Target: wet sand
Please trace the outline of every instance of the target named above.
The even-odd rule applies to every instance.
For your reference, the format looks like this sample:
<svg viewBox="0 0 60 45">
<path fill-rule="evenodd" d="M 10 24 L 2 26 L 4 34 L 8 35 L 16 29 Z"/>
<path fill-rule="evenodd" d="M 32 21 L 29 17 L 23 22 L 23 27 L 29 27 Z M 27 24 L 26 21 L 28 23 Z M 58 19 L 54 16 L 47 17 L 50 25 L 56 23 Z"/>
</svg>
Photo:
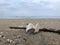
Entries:
<svg viewBox="0 0 60 45">
<path fill-rule="evenodd" d="M 25 31 L 25 29 L 12 29 L 8 28 L 11 26 L 14 27 L 17 26 L 15 27 L 22 25 L 26 26 L 27 23 L 33 23 L 34 24 L 39 23 L 39 25 L 41 29 L 44 28 L 50 29 L 51 28 L 57 30 L 59 30 L 60 28 L 60 19 L 0 19 L 0 41 L 0 45 L 60 45 L 60 34 L 49 32 L 43 32 L 43 31 L 36 34 L 27 34 Z M 8 42 L 7 39 L 13 40 L 11 41 L 13 42 Z M 1 37 L 2 34 L 4 36 Z M 4 39 L 4 37 L 5 37 L 5 38 Z"/>
</svg>

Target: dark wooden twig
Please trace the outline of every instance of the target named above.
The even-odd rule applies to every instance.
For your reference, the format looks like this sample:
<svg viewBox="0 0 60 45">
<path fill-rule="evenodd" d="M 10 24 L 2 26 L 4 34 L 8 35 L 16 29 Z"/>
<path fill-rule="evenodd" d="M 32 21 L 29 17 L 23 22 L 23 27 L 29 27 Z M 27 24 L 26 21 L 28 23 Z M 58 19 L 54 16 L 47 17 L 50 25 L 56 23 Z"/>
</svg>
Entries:
<svg viewBox="0 0 60 45">
<path fill-rule="evenodd" d="M 8 27 L 11 29 L 26 29 L 26 27 Z"/>
<path fill-rule="evenodd" d="M 43 29 L 39 29 L 39 32 L 43 31 L 41 32 L 49 32 L 56 33 L 60 34 L 60 30 L 56 30 L 55 32 L 55 29 L 53 29 L 41 28 Z M 11 29 L 26 29 L 26 27 L 8 27 Z"/>
</svg>

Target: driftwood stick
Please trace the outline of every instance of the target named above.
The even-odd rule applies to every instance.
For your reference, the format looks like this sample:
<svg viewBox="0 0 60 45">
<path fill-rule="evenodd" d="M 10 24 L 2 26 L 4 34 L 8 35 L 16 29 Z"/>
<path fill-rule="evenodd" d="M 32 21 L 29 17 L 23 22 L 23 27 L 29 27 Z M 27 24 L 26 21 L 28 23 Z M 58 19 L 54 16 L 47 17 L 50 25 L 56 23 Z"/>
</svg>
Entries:
<svg viewBox="0 0 60 45">
<path fill-rule="evenodd" d="M 43 31 L 44 32 L 49 32 L 56 33 L 60 34 L 60 30 L 56 30 L 55 32 L 55 29 L 51 29 L 43 28 L 38 30 L 40 31 L 39 32 Z M 11 29 L 26 29 L 26 27 L 8 27 Z"/>
<path fill-rule="evenodd" d="M 8 27 L 11 29 L 26 29 L 26 27 Z"/>
</svg>

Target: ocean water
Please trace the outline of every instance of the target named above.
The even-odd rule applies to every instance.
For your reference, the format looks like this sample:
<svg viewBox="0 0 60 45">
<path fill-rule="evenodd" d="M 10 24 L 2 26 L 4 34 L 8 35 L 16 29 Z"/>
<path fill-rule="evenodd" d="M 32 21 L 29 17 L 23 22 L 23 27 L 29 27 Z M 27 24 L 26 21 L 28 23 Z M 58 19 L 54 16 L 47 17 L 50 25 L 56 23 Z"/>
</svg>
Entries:
<svg viewBox="0 0 60 45">
<path fill-rule="evenodd" d="M 10 19 L 19 18 L 60 18 L 60 16 L 0 16 L 0 18 L 12 18 Z"/>
</svg>

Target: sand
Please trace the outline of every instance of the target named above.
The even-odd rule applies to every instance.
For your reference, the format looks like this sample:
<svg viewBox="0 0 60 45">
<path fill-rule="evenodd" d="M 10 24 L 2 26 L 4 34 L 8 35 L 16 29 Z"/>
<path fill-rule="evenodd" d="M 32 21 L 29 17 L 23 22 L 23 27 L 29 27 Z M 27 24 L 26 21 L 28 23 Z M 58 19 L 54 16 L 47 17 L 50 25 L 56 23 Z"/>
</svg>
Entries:
<svg viewBox="0 0 60 45">
<path fill-rule="evenodd" d="M 0 37 L 0 41 L 0 45 L 60 45 L 60 34 L 49 32 L 43 32 L 43 31 L 36 34 L 29 34 L 25 32 L 25 29 L 11 29 L 8 27 L 13 26 L 11 27 L 23 25 L 26 26 L 27 23 L 33 23 L 34 24 L 39 23 L 40 28 L 43 29 L 41 28 L 46 28 L 50 29 L 51 28 L 56 30 L 60 29 L 60 19 L 0 19 L 0 36 L 2 35 L 4 36 Z M 13 41 L 9 42 L 6 40 L 9 39 Z M 5 38 L 4 39 L 4 37 L 5 37 Z"/>
</svg>

